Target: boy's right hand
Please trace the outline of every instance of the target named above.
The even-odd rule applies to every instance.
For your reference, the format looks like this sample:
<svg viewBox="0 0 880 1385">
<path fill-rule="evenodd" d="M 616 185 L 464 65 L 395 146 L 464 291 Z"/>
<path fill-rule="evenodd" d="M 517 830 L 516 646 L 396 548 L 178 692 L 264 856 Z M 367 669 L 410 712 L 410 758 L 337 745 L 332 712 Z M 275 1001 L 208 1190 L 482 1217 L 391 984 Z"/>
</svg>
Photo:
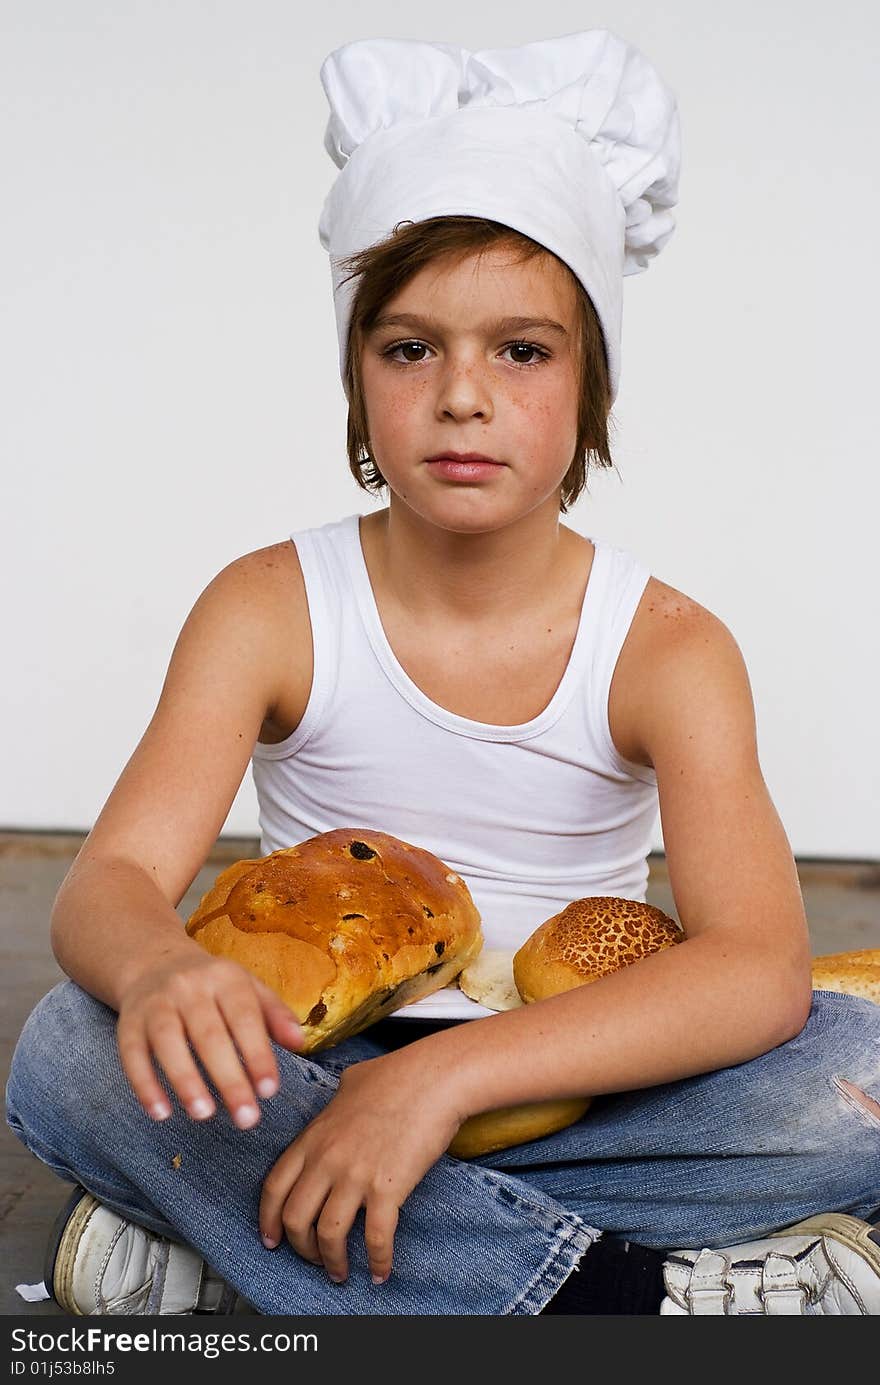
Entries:
<svg viewBox="0 0 880 1385">
<path fill-rule="evenodd" d="M 221 1096 L 237 1126 L 244 1129 L 256 1124 L 261 1114 L 255 1093 L 268 1098 L 277 1092 L 280 1078 L 269 1038 L 294 1051 L 301 1049 L 304 1034 L 291 1009 L 267 986 L 236 961 L 216 957 L 197 946 L 191 954 L 176 951 L 165 961 L 149 966 L 126 990 L 119 1003 L 117 1041 L 122 1065 L 136 1096 L 153 1119 L 161 1120 L 172 1114 L 168 1099 L 157 1077 L 151 1056 L 156 1057 L 184 1107 L 195 1120 L 215 1115 L 216 1105 L 190 1051 L 190 1044 Z M 236 1046 L 244 1059 L 243 1067 Z"/>
</svg>

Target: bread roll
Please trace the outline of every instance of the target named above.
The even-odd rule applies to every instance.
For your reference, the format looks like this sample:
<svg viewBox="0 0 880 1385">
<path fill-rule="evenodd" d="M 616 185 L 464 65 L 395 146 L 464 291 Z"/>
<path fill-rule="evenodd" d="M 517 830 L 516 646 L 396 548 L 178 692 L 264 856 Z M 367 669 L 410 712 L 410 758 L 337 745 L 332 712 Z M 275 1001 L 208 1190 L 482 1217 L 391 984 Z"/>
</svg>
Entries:
<svg viewBox="0 0 880 1385">
<path fill-rule="evenodd" d="M 464 1121 L 446 1151 L 449 1155 L 463 1159 L 470 1159 L 546 1136 L 574 1123 L 584 1115 L 590 1104 L 590 1098 L 574 1097 L 547 1100 L 542 1102 L 529 1102 L 479 1113 Z"/>
<path fill-rule="evenodd" d="M 458 978 L 459 989 L 472 1000 L 492 1010 L 501 1011 L 520 1007 L 524 1002 L 517 988 L 513 973 L 514 949 L 491 949 L 484 947 L 479 954 L 463 969 Z"/>
<path fill-rule="evenodd" d="M 520 1003 L 532 1003 L 594 980 L 682 940 L 684 934 L 678 924 L 654 906 L 617 897 L 599 896 L 575 900 L 538 927 L 515 954 L 494 948 L 483 952 L 460 973 L 459 986 L 465 994 L 490 1008 L 509 1009 Z M 447 1152 L 460 1158 L 469 1158 L 553 1133 L 579 1120 L 590 1107 L 589 1096 L 519 1104 L 475 1115 L 463 1123 Z"/>
<path fill-rule="evenodd" d="M 221 872 L 186 923 L 186 933 L 214 955 L 233 958 L 281 996 L 303 1026 L 306 1041 L 299 1051 L 309 1053 L 331 1047 L 397 1009 L 450 984 L 482 947 L 481 919 L 465 881 L 429 851 L 384 833 L 359 827 L 336 829 L 260 858 L 240 861 Z"/>
<path fill-rule="evenodd" d="M 868 949 L 824 955 L 812 959 L 812 980 L 813 988 L 853 994 L 880 1004 L 880 949 Z"/>
<path fill-rule="evenodd" d="M 526 1002 L 533 1002 L 590 982 L 681 941 L 684 935 L 680 926 L 660 909 L 645 903 L 617 897 L 599 896 L 575 900 L 535 930 L 513 957 L 513 972 L 518 991 Z"/>
</svg>

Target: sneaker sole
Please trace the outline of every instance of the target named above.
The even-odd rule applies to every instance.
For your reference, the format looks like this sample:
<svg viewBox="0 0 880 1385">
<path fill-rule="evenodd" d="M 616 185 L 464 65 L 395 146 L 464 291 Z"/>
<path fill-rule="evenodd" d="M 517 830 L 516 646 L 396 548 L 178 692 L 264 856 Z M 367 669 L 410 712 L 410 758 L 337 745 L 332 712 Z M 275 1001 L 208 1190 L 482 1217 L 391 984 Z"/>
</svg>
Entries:
<svg viewBox="0 0 880 1385">
<path fill-rule="evenodd" d="M 95 1209 L 100 1205 L 99 1200 L 78 1184 L 55 1218 L 48 1241 L 44 1263 L 44 1282 L 47 1290 L 58 1305 L 66 1311 L 75 1315 L 83 1315 L 74 1300 L 72 1286 L 76 1247 Z"/>
<path fill-rule="evenodd" d="M 775 1236 L 806 1235 L 827 1236 L 842 1243 L 858 1254 L 880 1275 L 880 1231 L 854 1217 L 840 1213 L 828 1213 L 818 1215 L 788 1227 L 774 1234 Z"/>
</svg>

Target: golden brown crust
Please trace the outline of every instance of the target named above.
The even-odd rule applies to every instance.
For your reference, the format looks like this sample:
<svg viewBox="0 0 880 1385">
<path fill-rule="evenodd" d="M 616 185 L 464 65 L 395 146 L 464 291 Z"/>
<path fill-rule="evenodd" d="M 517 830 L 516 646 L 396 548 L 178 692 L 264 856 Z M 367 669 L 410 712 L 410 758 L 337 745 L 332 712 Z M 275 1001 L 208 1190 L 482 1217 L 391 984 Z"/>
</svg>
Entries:
<svg viewBox="0 0 880 1385">
<path fill-rule="evenodd" d="M 661 910 L 645 903 L 617 897 L 599 896 L 575 900 L 536 929 L 514 956 L 513 966 L 516 985 L 524 1001 L 530 1003 L 590 982 L 681 941 L 685 935 L 678 924 Z"/>
<path fill-rule="evenodd" d="M 821 955 L 812 960 L 812 988 L 836 991 L 861 996 L 880 1005 L 880 949 L 864 949 L 848 952 Z"/>
<path fill-rule="evenodd" d="M 233 957 L 279 994 L 304 1026 L 306 1038 L 302 1053 L 330 1047 L 397 1009 L 447 985 L 482 947 L 480 916 L 464 880 L 430 852 L 388 834 L 358 827 L 336 829 L 261 858 L 235 863 L 220 874 L 185 925 L 188 934 L 215 955 Z"/>
<path fill-rule="evenodd" d="M 476 1157 L 553 1133 L 570 1125 L 581 1118 L 590 1106 L 590 1098 L 573 1097 L 569 1098 L 525 1103 L 480 1113 L 467 1119 L 460 1128 L 446 1152 L 452 1156 L 464 1159 Z"/>
</svg>

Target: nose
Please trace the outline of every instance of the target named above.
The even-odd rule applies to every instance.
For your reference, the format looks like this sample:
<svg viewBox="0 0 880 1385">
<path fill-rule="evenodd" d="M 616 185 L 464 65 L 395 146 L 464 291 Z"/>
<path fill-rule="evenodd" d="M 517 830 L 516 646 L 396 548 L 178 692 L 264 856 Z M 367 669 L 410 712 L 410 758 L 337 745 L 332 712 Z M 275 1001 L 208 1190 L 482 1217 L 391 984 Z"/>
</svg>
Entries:
<svg viewBox="0 0 880 1385">
<path fill-rule="evenodd" d="M 492 392 L 488 370 L 478 357 L 476 351 L 449 356 L 439 376 L 437 403 L 438 417 L 462 419 L 476 417 L 486 420 L 491 419 L 494 411 Z"/>
</svg>

